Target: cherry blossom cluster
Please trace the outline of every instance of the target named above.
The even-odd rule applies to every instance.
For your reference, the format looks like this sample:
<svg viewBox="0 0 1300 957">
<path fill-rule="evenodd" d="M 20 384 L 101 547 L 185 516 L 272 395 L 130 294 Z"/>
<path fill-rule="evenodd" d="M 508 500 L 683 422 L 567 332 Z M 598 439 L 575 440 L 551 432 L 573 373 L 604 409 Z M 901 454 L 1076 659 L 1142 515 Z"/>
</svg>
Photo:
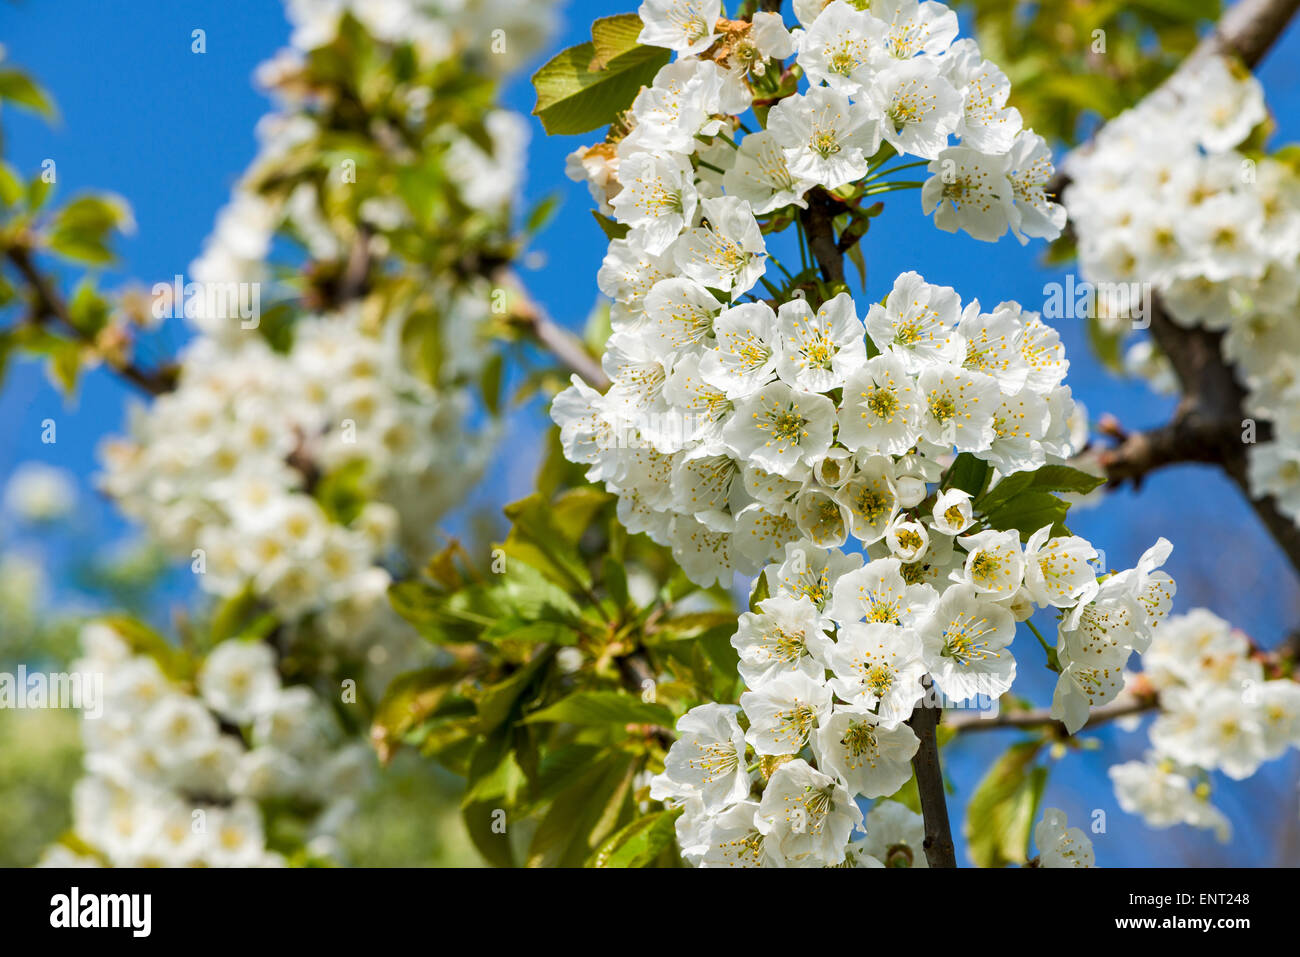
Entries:
<svg viewBox="0 0 1300 957">
<path fill-rule="evenodd" d="M 950 490 L 935 497 L 932 508 L 907 520 L 929 544 L 918 568 L 875 543 L 864 557 L 800 542 L 788 546 L 784 560 L 765 569 L 761 586 L 770 595 L 741 617 L 733 640 L 746 688 L 737 707 L 706 704 L 687 713 L 650 796 L 685 809 L 677 824 L 683 854 L 695 864 L 735 862 L 743 845 L 745 861 L 754 865 L 825 866 L 862 858 L 849 836 L 864 823 L 856 801 L 892 796 L 909 780 L 919 741 L 908 722 L 916 708 L 999 697 L 1011 689 L 1018 668 L 1011 647 L 1018 625 L 1038 608 L 1052 607 L 1061 613 L 1054 653 L 1061 669 L 1051 711 L 1073 733 L 1086 723 L 1091 709 L 1112 701 L 1124 687 L 1124 667 L 1134 652 L 1144 652 L 1172 600 L 1174 582 L 1158 568 L 1170 549 L 1164 539 L 1142 556 L 1136 568 L 1098 577 L 1091 544 L 1076 536 L 1051 536 L 1051 525 L 1039 530 L 1022 546 L 1017 531 L 975 530 L 968 495 Z M 743 823 L 748 835 L 738 846 L 736 830 Z"/>
<path fill-rule="evenodd" d="M 390 44 L 411 43 L 424 57 L 434 60 L 471 57 L 473 68 L 501 72 L 518 69 L 529 55 L 539 48 L 555 28 L 556 10 L 552 2 L 519 3 L 515 0 L 334 0 L 285 0 L 286 13 L 293 30 L 290 41 L 297 50 L 308 51 L 332 42 L 338 31 L 340 18 L 346 13 L 360 21 L 372 37 Z"/>
<path fill-rule="evenodd" d="M 1268 117 L 1259 80 L 1219 56 L 1195 61 L 1137 107 L 1106 124 L 1091 149 L 1070 155 L 1066 168 L 1073 180 L 1064 197 L 1079 238 L 1080 265 L 1085 279 L 1094 284 L 1144 283 L 1157 293 L 1175 323 L 1223 331 L 1222 350 L 1247 389 L 1246 413 L 1273 423 L 1274 439 L 1249 448 L 1249 475 L 1253 496 L 1274 495 L 1282 512 L 1300 520 L 1300 333 L 1292 320 L 1300 306 L 1300 178 L 1294 166 L 1275 158 L 1247 155 L 1252 134 Z M 1166 361 L 1145 338 L 1130 347 L 1128 365 L 1163 389 L 1175 388 Z M 1129 331 L 1129 311 L 1121 308 L 1101 318 L 1117 334 Z"/>
<path fill-rule="evenodd" d="M 367 333 L 357 311 L 342 315 L 299 320 L 292 350 L 276 353 L 260 336 L 248 335 L 231 346 L 202 336 L 183 353 L 178 387 L 132 417 L 130 437 L 105 444 L 103 485 L 128 516 L 138 519 L 154 539 L 190 562 L 202 589 L 217 596 L 234 596 L 249 586 L 288 623 L 315 614 L 321 631 L 358 650 L 392 622 L 385 593 L 391 577 L 382 564 L 400 550 L 404 524 L 409 541 L 435 517 L 456 502 L 476 476 L 482 457 L 449 456 L 449 448 L 462 449 L 466 397 L 436 390 L 406 372 L 393 340 Z M 314 489 L 356 468 L 360 488 L 370 493 L 354 516 L 328 515 Z M 423 481 L 437 469 L 438 483 Z M 461 468 L 445 467 L 455 457 Z"/>
<path fill-rule="evenodd" d="M 629 319 L 640 313 L 639 302 L 628 303 L 626 274 L 636 265 L 644 274 L 687 272 L 681 263 L 710 255 L 749 258 L 763 253 L 751 220 L 791 205 L 806 207 L 805 194 L 815 186 L 848 197 L 889 156 L 915 155 L 931 174 L 921 188 L 922 207 L 939 228 L 992 242 L 1010 230 L 1024 243 L 1028 237 L 1056 238 L 1065 222 L 1065 211 L 1044 193 L 1054 169 L 1044 138 L 1023 127 L 1018 111 L 1006 105 L 1011 86 L 1002 70 L 982 57 L 975 40 L 958 38 L 957 14 L 934 0 L 799 2 L 793 7 L 801 25 L 789 32 L 778 13 L 754 13 L 751 22 L 720 19 L 721 0 L 647 0 L 641 5 L 642 43 L 670 48 L 679 54 L 635 100 L 625 119 L 628 130 L 570 156 L 569 175 L 586 181 L 603 211 L 631 229 L 631 239 L 612 254 L 601 286 Z M 739 119 L 756 101 L 762 128 L 736 141 Z M 722 290 L 729 291 L 746 278 L 738 263 Z M 777 78 L 805 81 L 799 91 L 776 85 Z M 694 233 L 701 216 L 711 224 L 703 235 Z M 727 197 L 712 213 L 706 200 Z M 784 60 L 793 55 L 795 64 L 783 74 Z M 768 109 L 765 100 L 775 92 L 780 99 Z"/>
<path fill-rule="evenodd" d="M 676 826 L 683 854 L 691 863 L 796 866 L 923 864 L 919 817 L 895 802 L 882 802 L 864 818 L 857 799 L 892 796 L 908 779 L 919 740 L 906 722 L 928 693 L 954 702 L 1003 695 L 1016 677 L 1011 639 L 1036 608 L 1056 608 L 1061 619 L 1053 660 L 1061 672 L 1052 710 L 1073 732 L 1122 689 L 1124 664 L 1145 647 L 1172 600 L 1173 581 L 1159 569 L 1170 549 L 1163 539 L 1131 570 L 1099 577 L 1091 544 L 1049 523 L 1028 535 L 996 524 L 951 477 L 955 452 L 989 465 L 992 493 L 1003 479 L 1069 458 L 1081 427 L 1065 376 L 1068 366 L 1057 332 L 1012 301 L 987 311 L 909 271 L 862 316 L 847 291 L 810 301 L 796 284 L 783 296 L 767 280 L 766 218 L 806 207 L 814 190 L 853 198 L 883 147 L 931 161 L 922 201 L 940 226 L 992 241 L 1011 228 L 1018 237 L 1057 235 L 1065 214 L 1041 194 L 1052 168 L 1046 148 L 1006 106 L 1006 80 L 968 41 L 955 41 L 956 16 L 938 3 L 796 4 L 802 27 L 788 33 L 777 15 L 758 13 L 749 23 L 719 20 L 717 3 L 646 1 L 641 40 L 678 51 L 605 142 L 573 153 L 568 169 L 625 232 L 612 240 L 597 282 L 614 303 L 603 367 L 612 384 L 603 395 L 576 378 L 551 407 L 566 455 L 617 496 L 621 523 L 669 547 L 688 578 L 702 586 L 764 571 L 761 588 L 733 639 L 746 689 L 738 705 L 706 704 L 685 715 L 651 796 L 683 809 Z M 735 141 L 740 115 L 791 53 L 810 86 L 763 106 L 761 129 Z M 1041 827 L 1044 861 L 1091 863 L 1087 839 L 1052 812 Z"/>
<path fill-rule="evenodd" d="M 1061 460 L 1071 452 L 1074 407 L 1068 387 L 1061 384 L 1068 365 L 1056 332 L 1012 301 L 985 313 L 976 300 L 962 307 L 958 294 L 909 272 L 899 277 L 884 304 L 872 304 L 863 322 L 847 292 L 814 309 L 797 296 L 775 309 L 764 300 L 725 305 L 707 290 L 717 279 L 665 278 L 648 291 L 643 319 L 611 336 L 603 364 L 613 383 L 603 396 L 578 381 L 557 397 L 552 410 L 569 459 L 590 465 L 588 476 L 619 496 L 619 516 L 628 528 L 671 546 L 684 571 L 697 583 L 729 582 L 733 571 L 752 575 L 798 539 L 836 548 L 851 538 L 895 556 L 919 577 L 935 577 L 953 556 L 953 538 L 971 527 L 971 503 L 956 489 L 946 495 L 943 508 L 965 519 L 922 520 L 918 511 L 954 451 L 972 453 L 1007 475 Z"/>
<path fill-rule="evenodd" d="M 1267 678 L 1265 666 L 1247 638 L 1208 610 L 1200 609 L 1169 618 L 1142 657 L 1143 672 L 1138 680 L 1158 694 L 1159 712 L 1149 730 L 1151 750 L 1144 761 L 1131 761 L 1109 768 L 1121 808 L 1141 815 L 1150 826 L 1161 828 L 1181 823 L 1213 830 L 1225 842 L 1230 835 L 1230 823 L 1210 802 L 1209 771 L 1220 771 L 1235 781 L 1252 776 L 1262 763 L 1282 756 L 1289 748 L 1300 747 L 1300 684 L 1287 678 Z"/>
<path fill-rule="evenodd" d="M 368 746 L 340 727 L 327 702 L 304 684 L 284 684 L 281 650 L 307 651 L 295 665 L 304 680 L 355 663 L 375 688 L 427 659 L 428 647 L 392 610 L 386 593 L 394 572 L 429 554 L 437 520 L 462 500 L 485 466 L 497 430 L 477 423 L 470 385 L 491 357 L 484 334 L 495 289 L 485 275 L 422 274 L 411 262 L 412 285 L 437 304 L 440 366 L 417 374 L 406 338 L 409 312 L 356 289 L 339 295 L 340 302 L 276 328 L 257 305 L 302 298 L 302 274 L 347 268 L 362 239 L 364 259 L 381 262 L 393 252 L 389 235 L 413 225 L 402 202 L 379 194 L 359 203 L 359 215 L 340 223 L 322 184 L 309 179 L 282 196 L 259 186 L 290 158 L 322 151 L 318 88 L 305 80 L 317 49 L 333 41 L 350 15 L 379 43 L 412 44 L 422 60 L 495 76 L 535 49 L 553 17 L 554 4 L 461 0 L 433 5 L 407 0 L 288 0 L 293 46 L 259 68 L 258 78 L 278 103 L 258 126 L 259 151 L 184 279 L 183 296 L 155 294 L 155 317 L 182 316 L 197 333 L 179 356 L 177 388 L 132 413 L 129 437 L 105 444 L 103 487 L 157 542 L 190 564 L 203 591 L 224 598 L 250 597 L 273 614 L 277 644 L 232 638 L 205 652 L 196 673 L 173 674 L 102 625 L 87 629 L 85 669 L 104 674 L 104 716 L 85 720 L 86 776 L 76 789 L 75 834 L 97 861 L 118 865 L 167 864 L 249 865 L 286 863 L 271 847 L 294 847 L 317 859 L 338 857 L 336 835 L 374 761 Z M 447 186 L 464 206 L 505 232 L 525 166 L 526 124 L 517 114 L 495 110 L 484 115 L 482 135 L 449 126 L 437 131 Z M 386 118 L 421 128 L 433 93 L 411 84 L 403 115 Z M 287 269 L 271 260 L 288 242 L 300 246 L 300 261 Z M 76 851 L 55 847 L 50 863 L 75 863 Z"/>
<path fill-rule="evenodd" d="M 132 652 L 119 633 L 105 623 L 92 623 L 82 631 L 83 658 L 74 666 L 80 673 L 102 675 L 105 700 L 102 716 L 83 716 L 86 774 L 76 786 L 73 804 L 73 841 L 54 846 L 43 859 L 46 865 L 175 866 L 283 866 L 285 858 L 269 849 L 261 802 L 278 802 L 316 809 L 309 824 L 308 851 L 327 858 L 338 855 L 334 833 L 371 777 L 375 758 L 364 744 L 345 738 L 327 704 L 305 685 L 283 686 L 270 645 L 229 639 L 211 649 L 190 681 L 167 676 L 152 656 Z"/>
</svg>

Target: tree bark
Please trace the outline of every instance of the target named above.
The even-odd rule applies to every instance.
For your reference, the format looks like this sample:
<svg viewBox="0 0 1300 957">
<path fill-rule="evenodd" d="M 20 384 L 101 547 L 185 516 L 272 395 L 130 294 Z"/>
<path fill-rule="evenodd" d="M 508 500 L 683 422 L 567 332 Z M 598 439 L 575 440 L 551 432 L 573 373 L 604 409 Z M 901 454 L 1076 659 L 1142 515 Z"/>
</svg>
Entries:
<svg viewBox="0 0 1300 957">
<path fill-rule="evenodd" d="M 929 866 L 933 868 L 956 868 L 956 863 L 937 739 L 937 727 L 942 715 L 942 707 L 928 705 L 928 693 L 933 685 L 928 675 L 925 680 L 927 695 L 914 711 L 908 723 L 916 734 L 920 743 L 912 762 L 916 777 L 925 831 L 924 848 Z"/>
</svg>

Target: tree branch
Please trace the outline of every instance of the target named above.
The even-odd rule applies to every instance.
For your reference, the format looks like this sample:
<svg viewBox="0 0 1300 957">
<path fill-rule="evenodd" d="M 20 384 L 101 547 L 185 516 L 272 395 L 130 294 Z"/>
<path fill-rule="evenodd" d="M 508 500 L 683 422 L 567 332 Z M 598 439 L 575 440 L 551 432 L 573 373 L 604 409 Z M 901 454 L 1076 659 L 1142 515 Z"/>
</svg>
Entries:
<svg viewBox="0 0 1300 957">
<path fill-rule="evenodd" d="M 581 340 L 576 336 L 556 323 L 537 302 L 527 295 L 520 284 L 505 277 L 501 277 L 518 292 L 518 302 L 512 304 L 511 319 L 521 326 L 534 340 L 553 355 L 567 368 L 578 375 L 593 388 L 603 392 L 611 382 L 602 369 L 599 361 L 590 354 Z"/>
<path fill-rule="evenodd" d="M 116 361 L 101 351 L 94 337 L 78 327 L 73 321 L 66 304 L 58 290 L 36 267 L 28 248 L 15 244 L 6 248 L 6 256 L 21 275 L 33 293 L 32 322 L 42 326 L 48 319 L 56 319 L 74 336 L 92 349 L 128 381 L 150 395 L 156 396 L 171 391 L 176 385 L 176 371 L 173 367 L 154 370 L 144 369 L 129 361 L 124 362 Z"/>
<path fill-rule="evenodd" d="M 957 866 L 946 801 L 936 730 L 942 715 L 942 707 L 927 707 L 928 695 L 907 722 L 921 742 L 912 760 L 925 829 L 924 848 L 929 866 L 933 868 L 953 868 Z M 924 681 L 928 691 L 932 683 L 927 675 Z"/>
<path fill-rule="evenodd" d="M 830 285 L 843 283 L 845 276 L 842 251 L 838 248 L 834 230 L 834 220 L 840 205 L 820 186 L 808 193 L 808 207 L 800 211 L 800 219 L 803 224 L 809 247 L 819 266 L 824 280 Z"/>
<path fill-rule="evenodd" d="M 1049 709 L 1035 709 L 1027 711 L 1001 713 L 993 717 L 984 717 L 979 714 L 962 715 L 945 722 L 944 726 L 958 733 L 998 730 L 1012 728 L 1028 730 L 1050 727 L 1058 737 L 1063 739 L 1069 736 L 1064 724 L 1050 716 Z M 1123 717 L 1144 713 L 1158 708 L 1158 698 L 1153 695 L 1122 695 L 1113 702 L 1092 710 L 1089 720 L 1080 731 L 1090 730 Z"/>
<path fill-rule="evenodd" d="M 1103 453 L 1099 459 L 1112 486 L 1128 480 L 1137 484 L 1148 473 L 1163 466 L 1191 462 L 1217 464 L 1234 481 L 1296 571 L 1300 574 L 1300 527 L 1282 514 L 1271 496 L 1252 498 L 1248 473 L 1249 444 L 1244 435 L 1248 417 L 1244 409 L 1245 391 L 1222 355 L 1222 333 L 1199 327 L 1185 327 L 1175 323 L 1157 297 L 1152 297 L 1150 335 L 1170 362 L 1184 396 L 1171 424 L 1125 437 L 1117 448 Z M 1268 423 L 1258 423 L 1254 441 L 1267 441 L 1272 433 Z"/>
</svg>

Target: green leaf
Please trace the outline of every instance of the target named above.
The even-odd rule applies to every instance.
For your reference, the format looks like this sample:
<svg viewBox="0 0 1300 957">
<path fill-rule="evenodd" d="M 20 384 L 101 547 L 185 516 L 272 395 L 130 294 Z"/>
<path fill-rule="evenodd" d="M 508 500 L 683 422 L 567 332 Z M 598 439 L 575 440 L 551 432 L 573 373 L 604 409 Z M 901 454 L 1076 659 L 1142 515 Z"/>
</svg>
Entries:
<svg viewBox="0 0 1300 957">
<path fill-rule="evenodd" d="M 0 204 L 7 206 L 13 206 L 21 200 L 24 194 L 24 186 L 21 178 L 15 169 L 7 163 L 0 161 Z"/>
<path fill-rule="evenodd" d="M 346 463 L 325 474 L 316 484 L 313 495 L 330 521 L 345 525 L 350 524 L 360 513 L 371 497 L 366 485 L 367 459 L 361 458 Z"/>
<path fill-rule="evenodd" d="M 552 648 L 543 648 L 509 677 L 502 681 L 482 689 L 476 700 L 480 735 L 488 735 L 511 720 L 526 693 L 540 670 L 552 660 L 554 653 Z"/>
<path fill-rule="evenodd" d="M 560 205 L 560 193 L 551 193 L 544 197 L 534 205 L 527 215 L 525 221 L 525 231 L 531 235 L 535 235 L 542 231 L 553 219 Z"/>
<path fill-rule="evenodd" d="M 54 103 L 47 93 L 24 73 L 16 69 L 0 69 L 0 99 L 7 100 L 51 118 L 56 114 Z"/>
<path fill-rule="evenodd" d="M 459 669 L 430 667 L 402 674 L 389 684 L 377 708 L 371 727 L 371 739 L 382 762 L 387 762 L 403 736 L 433 714 L 462 675 Z"/>
<path fill-rule="evenodd" d="M 1028 490 L 1047 492 L 1065 492 L 1086 494 L 1104 483 L 1105 479 L 1066 465 L 1045 465 L 1033 471 L 1014 473 L 1005 477 L 973 502 L 973 507 L 980 512 L 987 513 L 1003 507 Z"/>
<path fill-rule="evenodd" d="M 964 490 L 973 496 L 979 496 L 990 478 L 991 469 L 988 463 L 967 452 L 959 454 L 949 468 L 944 484 L 944 488 L 956 488 Z"/>
<path fill-rule="evenodd" d="M 964 830 L 972 863 L 981 867 L 998 867 L 1026 861 L 1030 837 L 1046 779 L 1046 767 L 1031 767 L 1043 745 L 1042 741 L 1025 741 L 1013 745 L 991 768 L 979 784 L 968 805 Z"/>
<path fill-rule="evenodd" d="M 468 833 L 475 846 L 489 864 L 499 867 L 514 867 L 516 862 L 509 835 L 512 828 L 501 799 L 471 801 L 462 805 L 462 816 Z M 473 789 L 479 780 L 499 772 L 503 762 L 510 758 L 511 752 L 508 728 L 499 733 L 493 734 L 480 740 L 470 757 L 467 776 L 469 790 Z"/>
<path fill-rule="evenodd" d="M 1027 541 L 1032 534 L 1045 526 L 1052 526 L 1052 535 L 1070 534 L 1063 523 L 1070 505 L 1049 492 L 1030 489 L 1022 492 L 1012 499 L 987 512 L 985 518 L 989 527 L 1000 530 L 1018 530 L 1023 541 Z"/>
<path fill-rule="evenodd" d="M 560 645 L 572 645 L 577 643 L 578 635 L 574 629 L 559 623 L 544 621 L 528 621 L 518 618 L 507 618 L 499 621 L 487 629 L 482 635 L 480 640 L 490 642 L 513 641 L 542 643 Z"/>
<path fill-rule="evenodd" d="M 506 506 L 504 512 L 512 522 L 512 529 L 503 546 L 507 555 L 518 558 L 540 571 L 554 581 L 567 587 L 577 586 L 579 590 L 589 589 L 592 582 L 591 575 L 576 546 L 577 536 L 566 535 L 557 523 L 553 504 L 538 493 L 529 497 Z"/>
<path fill-rule="evenodd" d="M 504 356 L 498 352 L 491 356 L 483 368 L 480 379 L 480 386 L 485 406 L 492 416 L 498 416 L 502 409 L 502 389 L 504 378 Z"/>
<path fill-rule="evenodd" d="M 611 241 L 625 237 L 631 229 L 627 224 L 619 223 L 595 210 L 590 210 L 607 239 Z"/>
<path fill-rule="evenodd" d="M 172 645 L 165 637 L 139 620 L 123 615 L 114 615 L 100 619 L 114 630 L 124 641 L 134 654 L 146 655 L 154 660 L 165 675 L 174 680 L 186 680 L 192 676 L 193 669 L 183 653 Z"/>
<path fill-rule="evenodd" d="M 614 833 L 625 816 L 638 763 L 631 755 L 615 752 L 594 765 L 572 785 L 556 797 L 534 833 L 528 856 L 528 867 L 581 866 L 609 835 Z"/>
<path fill-rule="evenodd" d="M 81 196 L 72 200 L 55 214 L 48 239 L 49 248 L 65 258 L 93 265 L 104 265 L 113 261 L 114 255 L 108 245 L 109 234 L 115 230 L 126 231 L 133 225 L 129 207 L 121 197 L 106 195 Z"/>
<path fill-rule="evenodd" d="M 667 49 L 637 44 L 634 37 L 640 30 L 640 18 L 634 13 L 598 19 L 592 26 L 593 41 L 563 50 L 533 74 L 532 81 L 537 94 L 537 102 L 533 111 L 549 135 L 584 133 L 613 122 L 619 113 L 629 107 L 642 86 L 650 84 L 658 70 L 669 61 L 671 54 Z M 635 21 L 636 34 L 631 28 Z"/>
<path fill-rule="evenodd" d="M 83 277 L 77 286 L 72 297 L 68 303 L 68 312 L 72 325 L 79 331 L 88 336 L 93 336 L 99 333 L 107 324 L 111 314 L 111 309 L 107 300 L 99 294 L 93 281 L 88 277 Z"/>
<path fill-rule="evenodd" d="M 660 854 L 672 845 L 675 837 L 675 822 L 685 809 L 679 807 L 647 815 L 637 819 L 616 833 L 604 843 L 594 857 L 592 863 L 594 867 L 633 868 L 643 868 L 651 865 Z"/>
<path fill-rule="evenodd" d="M 675 724 L 673 714 L 662 705 L 646 703 L 629 695 L 611 691 L 580 691 L 526 717 L 523 723 L 561 722 L 579 725 L 602 725 L 649 724 L 671 727 Z"/>
</svg>

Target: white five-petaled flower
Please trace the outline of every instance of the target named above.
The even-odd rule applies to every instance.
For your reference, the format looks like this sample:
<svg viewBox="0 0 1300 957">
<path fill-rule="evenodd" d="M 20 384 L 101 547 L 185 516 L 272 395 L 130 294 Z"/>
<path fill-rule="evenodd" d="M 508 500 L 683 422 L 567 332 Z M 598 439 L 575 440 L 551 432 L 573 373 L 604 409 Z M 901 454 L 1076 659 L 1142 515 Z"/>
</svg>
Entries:
<svg viewBox="0 0 1300 957">
<path fill-rule="evenodd" d="M 872 304 L 865 320 L 865 328 L 876 348 L 882 353 L 892 350 L 910 372 L 960 361 L 962 342 L 955 334 L 961 315 L 960 301 L 954 289 L 928 284 L 916 272 L 906 272 L 896 279 L 884 305 Z"/>
<path fill-rule="evenodd" d="M 856 9 L 844 0 L 836 0 L 826 6 L 811 27 L 800 35 L 797 42 L 797 60 L 812 83 L 824 83 L 832 89 L 849 96 L 855 96 L 868 89 L 874 75 L 873 60 L 877 59 L 883 37 L 884 25 L 868 12 Z"/>
<path fill-rule="evenodd" d="M 738 402 L 735 413 L 723 428 L 723 437 L 729 448 L 743 460 L 750 461 L 778 475 L 788 475 L 801 463 L 807 465 L 825 454 L 831 443 L 835 417 L 834 404 L 821 394 L 797 392 L 781 382 L 772 382 L 751 396 Z"/>
<path fill-rule="evenodd" d="M 681 156 L 673 154 L 636 153 L 623 161 L 620 171 L 622 189 L 611 202 L 617 220 L 631 227 L 633 236 L 650 255 L 664 253 L 694 217 L 697 200 L 690 164 Z"/>
<path fill-rule="evenodd" d="M 750 791 L 750 780 L 746 767 L 744 734 L 736 719 L 739 708 L 734 705 L 709 703 L 693 708 L 679 719 L 676 726 L 677 738 L 665 758 L 665 770 L 651 781 L 651 797 L 655 800 L 680 800 L 697 795 L 704 803 L 706 810 L 716 811 L 743 800 Z"/>
<path fill-rule="evenodd" d="M 700 362 L 700 373 L 708 384 L 720 390 L 730 399 L 741 399 L 753 394 L 774 378 L 776 369 L 778 336 L 775 313 L 765 302 L 740 304 L 724 311 L 714 320 L 715 345 L 704 354 Z"/>
<path fill-rule="evenodd" d="M 795 759 L 780 766 L 767 783 L 756 819 L 758 828 L 788 866 L 828 866 L 842 863 L 852 830 L 861 826 L 863 815 L 847 790 L 832 777 L 813 768 L 803 759 Z"/>
<path fill-rule="evenodd" d="M 996 699 L 1011 687 L 1016 673 L 1016 664 L 1009 647 L 1015 635 L 1015 621 L 1008 610 L 976 594 L 975 589 L 968 584 L 954 584 L 943 592 L 930 618 L 920 626 L 925 664 L 934 681 L 946 696 L 959 701 L 981 695 Z"/>
<path fill-rule="evenodd" d="M 1031 130 L 1021 130 L 1008 151 L 1007 176 L 1014 202 L 1009 215 L 1010 226 L 1017 239 L 1024 245 L 1029 237 L 1055 240 L 1064 228 L 1068 216 L 1065 207 L 1055 202 L 1047 195 L 1046 188 L 1054 174 L 1051 152 L 1045 140 Z"/>
<path fill-rule="evenodd" d="M 673 247 L 674 260 L 682 273 L 704 286 L 731 293 L 733 298 L 753 287 L 765 270 L 766 248 L 759 226 L 747 201 L 734 197 L 718 197 L 701 201 L 700 205 L 705 221 L 703 225 L 686 231 Z"/>
<path fill-rule="evenodd" d="M 1051 525 L 1038 529 L 1030 538 L 1024 547 L 1025 575 L 1025 586 L 1033 600 L 1041 606 L 1048 605 L 1063 608 L 1091 600 L 1097 589 L 1095 570 L 1091 562 L 1097 558 L 1097 551 L 1087 540 L 1077 536 L 1065 536 L 1051 537 Z"/>
<path fill-rule="evenodd" d="M 862 621 L 912 627 L 929 614 L 938 598 L 938 593 L 929 584 L 908 584 L 900 573 L 901 563 L 897 557 L 878 559 L 841 575 L 834 585 L 829 617 L 844 624 Z"/>
<path fill-rule="evenodd" d="M 904 453 L 914 445 L 920 433 L 921 402 L 904 362 L 890 350 L 870 359 L 859 369 L 848 374 L 843 386 L 843 397 L 839 415 L 839 441 L 852 450 L 896 455 Z"/>
<path fill-rule="evenodd" d="M 824 303 L 814 312 L 805 300 L 796 298 L 781 305 L 777 314 L 777 373 L 787 384 L 804 391 L 825 393 L 844 384 L 846 375 L 866 362 L 866 350 L 862 324 L 856 315 L 852 298 L 846 293 L 841 293 Z"/>
<path fill-rule="evenodd" d="M 807 742 L 809 736 L 822 719 L 829 716 L 831 708 L 831 690 L 818 678 L 813 678 L 801 672 L 795 671 L 779 675 L 740 696 L 740 705 L 751 723 L 745 738 L 759 755 L 795 755 Z"/>
<path fill-rule="evenodd" d="M 793 175 L 831 190 L 866 175 L 868 157 L 875 153 L 880 143 L 880 124 L 870 111 L 854 108 L 845 95 L 825 87 L 815 87 L 804 94 L 787 97 L 772 108 L 768 118 L 768 129 L 784 149 L 788 167 Z"/>
<path fill-rule="evenodd" d="M 924 692 L 921 681 L 927 669 L 922 656 L 922 644 L 915 631 L 892 624 L 855 622 L 843 625 L 826 655 L 829 666 L 835 676 L 829 684 L 838 697 L 852 706 L 873 711 L 884 725 L 892 727 L 908 719 Z"/>
<path fill-rule="evenodd" d="M 740 673 L 749 687 L 757 687 L 781 674 L 797 671 L 819 679 L 825 670 L 821 661 L 830 640 L 820 626 L 821 616 L 809 598 L 786 595 L 773 595 L 758 604 L 759 613 L 745 613 L 740 616 L 737 631 L 730 641 L 740 657 Z"/>
<path fill-rule="evenodd" d="M 948 144 L 949 135 L 955 130 L 961 117 L 962 97 L 939 72 L 931 60 L 913 59 L 891 65 L 875 78 L 870 91 L 871 105 L 880 113 L 880 135 L 901 154 L 910 154 L 934 160 Z"/>
<path fill-rule="evenodd" d="M 1011 598 L 1020 586 L 1023 578 L 1025 561 L 1021 550 L 1018 531 L 1013 530 L 1003 531 L 988 529 L 959 540 L 967 553 L 963 569 L 952 574 L 952 580 L 971 585 L 977 594 L 993 601 L 1000 601 Z"/>
<path fill-rule="evenodd" d="M 722 0 L 644 0 L 638 11 L 644 25 L 638 37 L 638 43 L 669 48 L 683 55 L 700 53 L 709 47 L 716 37 L 715 25 L 722 12 Z"/>
<path fill-rule="evenodd" d="M 1006 232 L 1012 215 L 1013 191 L 1008 177 L 1009 159 L 1007 155 L 992 156 L 966 146 L 953 146 L 943 150 L 926 168 L 933 174 L 922 186 L 922 208 L 927 215 L 934 213 L 936 226 L 948 232 L 962 229 L 975 238 L 984 241 L 994 241 Z"/>
<path fill-rule="evenodd" d="M 1088 868 L 1094 866 L 1095 860 L 1092 842 L 1079 827 L 1067 827 L 1067 819 L 1064 812 L 1055 808 L 1046 808 L 1041 820 L 1034 828 L 1034 842 L 1039 852 L 1039 866 L 1047 868 Z"/>
<path fill-rule="evenodd" d="M 883 724 L 880 718 L 870 712 L 840 707 L 815 733 L 812 743 L 819 767 L 838 778 L 852 795 L 874 798 L 893 794 L 909 780 L 912 774 L 911 760 L 919 747 L 919 739 L 908 725 L 901 723 L 891 728 Z"/>
<path fill-rule="evenodd" d="M 761 130 L 745 137 L 740 143 L 733 163 L 723 176 L 723 187 L 727 193 L 749 202 L 755 215 L 761 215 L 785 206 L 794 205 L 803 208 L 807 206 L 806 193 L 815 184 L 811 181 L 798 178 L 790 171 L 784 149 L 769 130 Z"/>
</svg>

